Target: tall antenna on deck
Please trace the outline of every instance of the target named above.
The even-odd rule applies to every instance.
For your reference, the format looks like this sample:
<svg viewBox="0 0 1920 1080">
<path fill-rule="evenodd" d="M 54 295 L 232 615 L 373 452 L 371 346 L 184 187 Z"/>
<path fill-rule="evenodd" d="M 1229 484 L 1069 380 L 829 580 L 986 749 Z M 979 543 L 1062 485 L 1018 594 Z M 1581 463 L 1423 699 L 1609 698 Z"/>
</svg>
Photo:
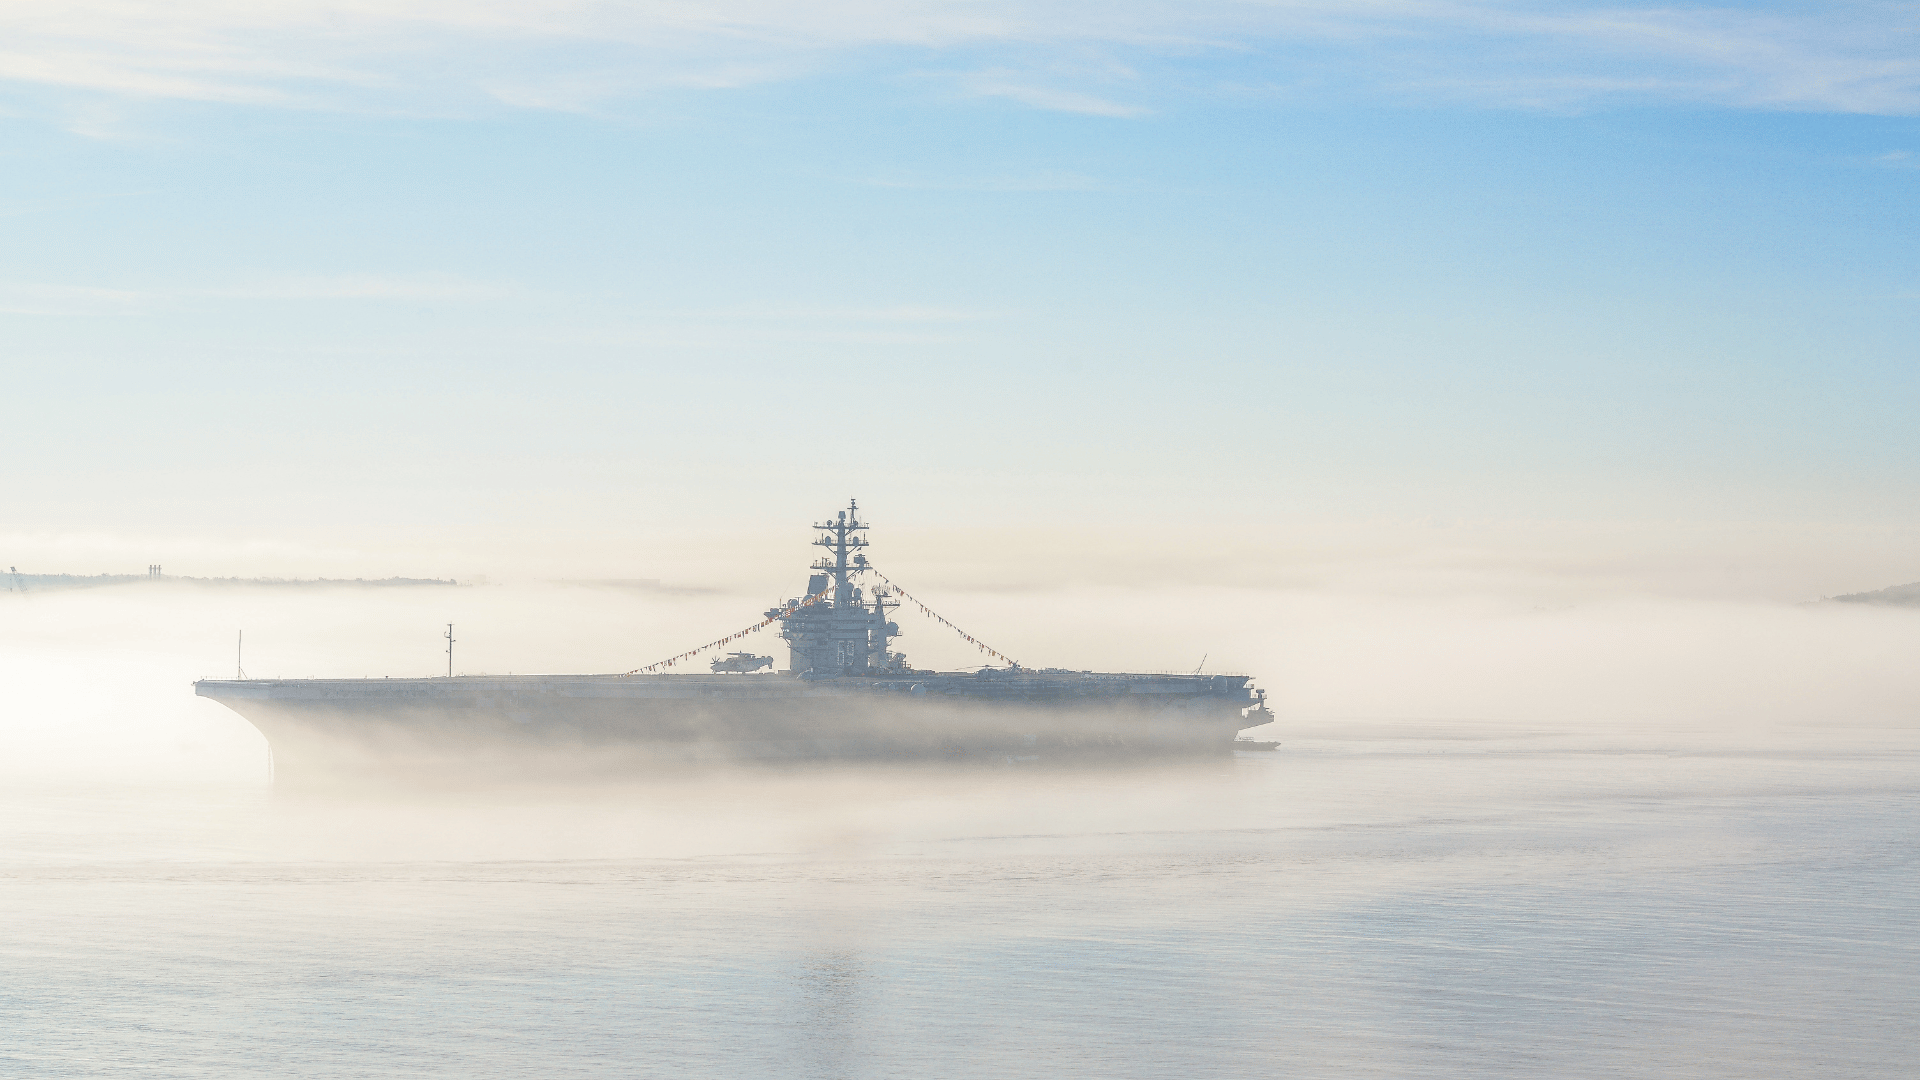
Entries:
<svg viewBox="0 0 1920 1080">
<path fill-rule="evenodd" d="M 453 635 L 453 624 L 449 623 L 444 636 L 447 642 L 448 669 L 447 674 L 449 678 L 453 677 L 453 646 L 456 640 Z"/>
<path fill-rule="evenodd" d="M 244 630 L 239 630 L 236 645 L 236 663 L 237 679 L 243 681 L 247 679 L 243 664 L 243 654 Z"/>
</svg>

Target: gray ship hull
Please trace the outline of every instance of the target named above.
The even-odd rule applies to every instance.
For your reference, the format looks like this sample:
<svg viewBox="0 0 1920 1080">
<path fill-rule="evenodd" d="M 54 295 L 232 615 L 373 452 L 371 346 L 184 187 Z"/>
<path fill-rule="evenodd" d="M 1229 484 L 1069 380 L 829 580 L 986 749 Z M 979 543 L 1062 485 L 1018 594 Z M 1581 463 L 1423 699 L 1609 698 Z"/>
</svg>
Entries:
<svg viewBox="0 0 1920 1080">
<path fill-rule="evenodd" d="M 493 676 L 417 679 L 201 681 L 195 693 L 228 705 L 269 739 L 278 776 L 288 779 L 365 779 L 439 775 L 615 774 L 662 764 L 856 760 L 1043 760 L 1132 757 L 1169 758 L 1230 755 L 1237 732 L 1272 718 L 1252 701 L 1245 676 L 1177 676 L 1019 671 L 809 679 L 772 675 Z"/>
</svg>

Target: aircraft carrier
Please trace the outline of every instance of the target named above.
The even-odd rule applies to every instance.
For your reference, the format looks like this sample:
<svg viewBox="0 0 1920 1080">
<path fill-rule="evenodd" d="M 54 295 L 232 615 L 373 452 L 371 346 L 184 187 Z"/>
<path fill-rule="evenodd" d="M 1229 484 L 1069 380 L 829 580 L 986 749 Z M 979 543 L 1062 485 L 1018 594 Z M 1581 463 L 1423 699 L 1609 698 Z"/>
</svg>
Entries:
<svg viewBox="0 0 1920 1080">
<path fill-rule="evenodd" d="M 814 527 L 825 556 L 813 564 L 806 593 L 767 610 L 753 627 L 677 657 L 624 674 L 473 676 L 422 678 L 201 680 L 194 691 L 234 709 L 267 736 L 277 778 L 350 780 L 441 775 L 614 774 L 666 764 L 831 760 L 1059 761 L 1068 759 L 1171 758 L 1230 755 L 1238 732 L 1274 719 L 1247 675 L 1114 673 L 1024 667 L 962 632 L 961 637 L 1003 663 L 973 671 L 916 670 L 892 645 L 902 631 L 891 615 L 905 599 L 939 623 L 961 632 L 886 579 L 869 561 L 857 503 Z M 737 651 L 711 662 L 708 674 L 673 671 L 750 633 L 776 624 L 789 649 L 790 666 L 774 671 L 772 658 Z"/>
</svg>

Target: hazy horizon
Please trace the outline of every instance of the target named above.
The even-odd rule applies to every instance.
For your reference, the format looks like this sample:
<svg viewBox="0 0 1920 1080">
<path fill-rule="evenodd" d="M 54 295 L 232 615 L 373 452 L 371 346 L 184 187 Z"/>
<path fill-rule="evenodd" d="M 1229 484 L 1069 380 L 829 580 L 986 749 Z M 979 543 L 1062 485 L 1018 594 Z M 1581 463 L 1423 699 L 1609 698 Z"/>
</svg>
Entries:
<svg viewBox="0 0 1920 1080">
<path fill-rule="evenodd" d="M 1920 23 L 1912 4 L 1851 0 L 1637 6 L 1610 0 L 1112 0 L 711 0 L 13 0 L 0 6 L 0 562 L 25 574 L 167 574 L 124 586 L 0 593 L 0 1074 L 34 1080 L 436 1077 L 1060 1080 L 1908 1077 L 1920 1033 L 1913 811 L 1920 806 L 1920 608 L 1820 601 L 1920 581 Z M 887 680 L 425 680 L 453 674 L 624 673 L 740 631 L 806 589 L 812 529 L 854 499 L 871 527 L 873 565 L 971 636 L 1032 669 L 1248 674 L 1278 718 L 1235 745 L 1243 692 L 1233 679 L 964 676 Z M 312 699 L 243 702 L 262 728 L 193 688 L 250 678 L 413 678 Z M 917 669 L 969 670 L 991 657 L 908 605 L 892 645 Z M 458 587 L 253 587 L 180 578 L 457 579 Z M 741 762 L 891 745 L 938 763 Z M 775 627 L 729 645 L 788 659 Z"/>
</svg>

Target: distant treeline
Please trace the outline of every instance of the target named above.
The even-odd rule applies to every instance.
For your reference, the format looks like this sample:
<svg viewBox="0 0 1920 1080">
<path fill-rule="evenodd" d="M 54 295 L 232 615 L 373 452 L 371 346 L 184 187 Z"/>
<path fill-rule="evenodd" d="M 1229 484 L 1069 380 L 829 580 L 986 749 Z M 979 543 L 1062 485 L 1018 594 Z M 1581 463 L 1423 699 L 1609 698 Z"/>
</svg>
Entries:
<svg viewBox="0 0 1920 1080">
<path fill-rule="evenodd" d="M 1869 592 L 1841 595 L 1828 598 L 1832 601 L 1838 602 L 1906 606 L 1920 606 L 1920 581 Z"/>
<path fill-rule="evenodd" d="M 31 591 L 158 583 L 186 583 L 222 586 L 293 586 L 308 587 L 331 586 L 384 587 L 415 586 L 455 586 L 455 579 L 427 579 L 396 577 L 377 579 L 356 579 L 221 578 L 142 574 L 105 574 L 93 575 L 0 573 L 0 591 Z"/>
</svg>

